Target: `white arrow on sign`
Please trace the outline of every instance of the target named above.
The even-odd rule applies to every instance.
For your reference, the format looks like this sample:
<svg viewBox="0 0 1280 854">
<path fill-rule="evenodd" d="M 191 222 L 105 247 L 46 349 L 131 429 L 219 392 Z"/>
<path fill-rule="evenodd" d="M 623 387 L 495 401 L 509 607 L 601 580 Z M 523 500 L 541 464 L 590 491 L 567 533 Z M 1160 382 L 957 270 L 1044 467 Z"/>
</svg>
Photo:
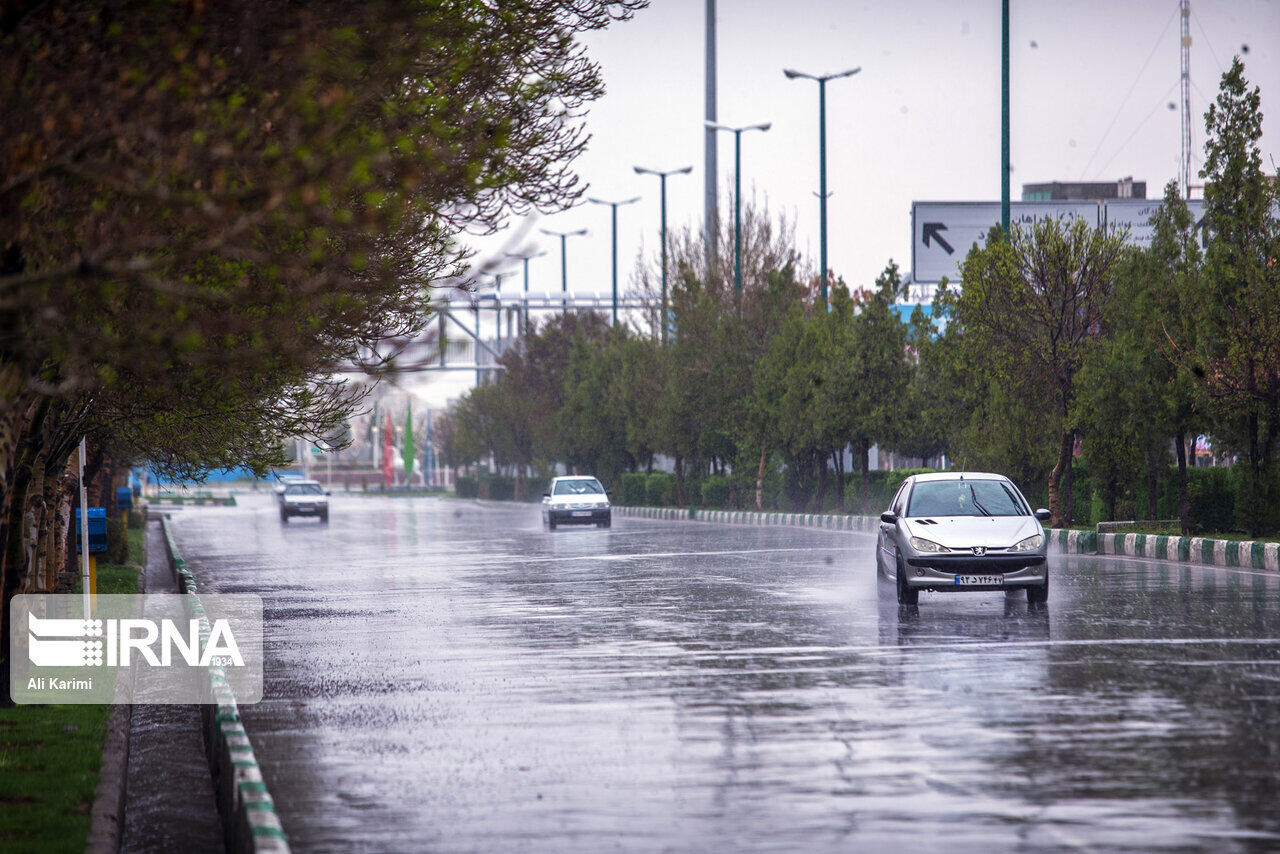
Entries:
<svg viewBox="0 0 1280 854">
<path fill-rule="evenodd" d="M 953 282 L 959 281 L 960 266 L 973 244 L 984 245 L 991 227 L 1000 223 L 1001 207 L 1000 202 L 914 202 L 912 208 L 913 234 L 913 280 L 921 283 L 938 282 L 944 276 Z M 1011 202 L 1011 225 L 1027 226 L 1049 218 L 1065 221 L 1082 219 L 1094 227 L 1098 224 L 1099 204 L 1087 201 L 1063 201 L 1059 202 Z"/>
</svg>

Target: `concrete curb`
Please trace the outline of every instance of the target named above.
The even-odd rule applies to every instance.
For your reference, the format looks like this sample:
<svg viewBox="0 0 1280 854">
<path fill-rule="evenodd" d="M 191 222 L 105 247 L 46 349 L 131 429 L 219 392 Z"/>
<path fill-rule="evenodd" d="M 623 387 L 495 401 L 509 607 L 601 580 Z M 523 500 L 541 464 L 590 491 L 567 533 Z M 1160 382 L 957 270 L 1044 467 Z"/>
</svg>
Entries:
<svg viewBox="0 0 1280 854">
<path fill-rule="evenodd" d="M 209 667 L 209 679 L 202 686 L 203 699 L 201 707 L 202 728 L 218 809 L 222 817 L 224 836 L 227 850 L 236 852 L 289 852 L 289 846 L 241 719 L 236 701 L 222 667 Z M 180 591 L 187 596 L 186 606 L 189 616 L 200 621 L 202 640 L 207 640 L 210 628 L 196 590 L 194 578 L 179 554 L 166 518 L 162 523 L 170 567 Z"/>
<path fill-rule="evenodd" d="M 1119 533 L 1100 533 L 1084 530 L 1046 529 L 1050 546 L 1064 553 L 1078 554 L 1136 556 L 1222 567 L 1240 567 L 1280 572 L 1280 543 L 1219 540 L 1201 538 Z M 784 525 L 856 532 L 874 532 L 879 524 L 879 516 L 837 515 L 618 506 L 612 508 L 614 514 L 641 518 L 690 520 L 723 524 L 740 524 L 762 526 Z"/>
<path fill-rule="evenodd" d="M 85 850 L 91 854 L 114 854 L 119 851 L 124 827 L 132 713 L 133 680 L 131 676 L 127 683 L 117 682 L 115 702 L 108 719 L 98 782 L 91 808 L 91 823 Z M 144 525 L 143 552 L 137 586 L 137 593 L 145 594 L 147 557 L 145 529 Z"/>
</svg>

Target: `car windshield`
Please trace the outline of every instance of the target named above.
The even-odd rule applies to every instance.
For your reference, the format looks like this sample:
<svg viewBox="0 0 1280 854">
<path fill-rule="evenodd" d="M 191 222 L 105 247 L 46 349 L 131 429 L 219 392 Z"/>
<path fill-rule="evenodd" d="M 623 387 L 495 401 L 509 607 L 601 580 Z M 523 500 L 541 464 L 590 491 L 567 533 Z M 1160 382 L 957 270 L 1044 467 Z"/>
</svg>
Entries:
<svg viewBox="0 0 1280 854">
<path fill-rule="evenodd" d="M 290 495 L 317 495 L 322 494 L 322 489 L 320 484 L 316 483 L 292 483 L 286 486 L 286 493 Z"/>
<path fill-rule="evenodd" d="M 1006 482 L 994 480 L 944 480 L 917 482 L 912 492 L 906 516 L 911 517 L 940 516 L 1014 516 L 1027 515 L 1027 510 L 1011 485 Z"/>
<path fill-rule="evenodd" d="M 604 489 L 596 479 L 569 480 L 563 480 L 556 483 L 553 495 L 587 495 L 604 494 Z"/>
</svg>

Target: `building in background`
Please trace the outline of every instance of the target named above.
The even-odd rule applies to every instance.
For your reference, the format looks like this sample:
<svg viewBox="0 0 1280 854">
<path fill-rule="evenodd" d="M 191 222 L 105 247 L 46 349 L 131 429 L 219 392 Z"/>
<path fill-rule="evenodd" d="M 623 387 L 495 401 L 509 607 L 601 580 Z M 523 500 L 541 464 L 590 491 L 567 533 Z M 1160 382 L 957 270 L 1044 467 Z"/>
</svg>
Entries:
<svg viewBox="0 0 1280 854">
<path fill-rule="evenodd" d="M 1146 199 L 1146 181 L 1135 181 L 1131 176 L 1109 182 L 1066 182 L 1056 181 L 1044 183 L 1030 183 L 1022 185 L 1022 201 L 1052 201 L 1067 200 L 1100 201 L 1115 199 Z"/>
</svg>

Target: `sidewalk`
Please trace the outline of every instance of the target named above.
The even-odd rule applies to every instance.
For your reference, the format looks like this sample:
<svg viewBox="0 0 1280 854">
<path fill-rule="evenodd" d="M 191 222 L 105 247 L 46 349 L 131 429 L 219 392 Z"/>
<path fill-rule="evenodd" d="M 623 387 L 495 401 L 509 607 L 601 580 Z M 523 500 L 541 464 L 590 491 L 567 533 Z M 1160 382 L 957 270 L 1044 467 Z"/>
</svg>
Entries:
<svg viewBox="0 0 1280 854">
<path fill-rule="evenodd" d="M 223 851 L 222 829 L 214 800 L 214 793 L 203 745 L 200 712 L 194 705 L 135 705 L 132 716 L 127 781 L 125 820 L 121 852 L 159 852 L 180 851 L 186 854 Z M 147 545 L 146 587 L 147 593 L 178 593 L 177 587 L 166 563 L 166 551 L 159 523 L 149 522 L 146 529 Z"/>
</svg>

